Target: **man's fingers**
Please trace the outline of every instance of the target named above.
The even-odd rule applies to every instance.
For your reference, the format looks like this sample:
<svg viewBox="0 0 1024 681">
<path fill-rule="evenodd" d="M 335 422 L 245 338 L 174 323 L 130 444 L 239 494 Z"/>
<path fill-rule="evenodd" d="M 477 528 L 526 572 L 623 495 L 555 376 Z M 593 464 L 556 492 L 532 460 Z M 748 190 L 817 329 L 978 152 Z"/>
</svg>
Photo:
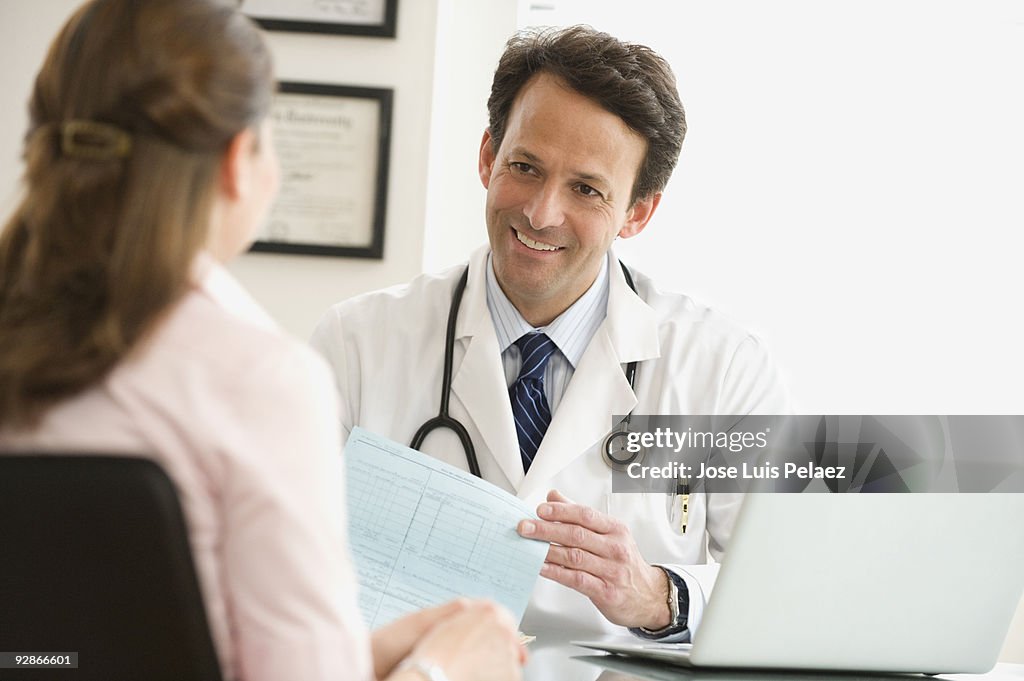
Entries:
<svg viewBox="0 0 1024 681">
<path fill-rule="evenodd" d="M 553 563 L 545 562 L 542 566 L 540 574 L 545 577 L 581 593 L 585 596 L 597 602 L 605 602 L 607 595 L 608 587 L 604 581 L 591 574 L 581 571 L 568 569 L 562 566 Z"/>
<path fill-rule="evenodd" d="M 548 522 L 541 520 L 522 520 L 516 530 L 526 538 L 550 542 L 570 547 L 576 547 L 597 555 L 603 556 L 608 554 L 608 542 L 603 536 L 578 525 L 555 522 Z"/>
<path fill-rule="evenodd" d="M 544 520 L 579 525 L 599 534 L 608 534 L 616 531 L 618 525 L 614 519 L 588 506 L 559 502 L 548 501 L 539 505 L 537 509 L 538 516 Z"/>
<path fill-rule="evenodd" d="M 547 495 L 546 500 L 552 502 L 556 502 L 569 503 L 574 504 L 575 502 L 571 499 L 562 494 L 559 490 L 555 489 L 551 489 Z"/>
<path fill-rule="evenodd" d="M 573 570 L 583 571 L 592 575 L 606 583 L 617 583 L 623 571 L 623 567 L 612 561 L 578 548 L 552 545 L 549 549 L 546 559 L 547 562 Z"/>
</svg>

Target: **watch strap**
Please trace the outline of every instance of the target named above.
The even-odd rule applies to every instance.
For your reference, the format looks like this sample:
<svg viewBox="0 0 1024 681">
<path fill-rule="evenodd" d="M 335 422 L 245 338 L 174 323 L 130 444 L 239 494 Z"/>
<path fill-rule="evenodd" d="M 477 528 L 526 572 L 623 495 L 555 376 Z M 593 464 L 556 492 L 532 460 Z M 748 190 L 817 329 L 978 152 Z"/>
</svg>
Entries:
<svg viewBox="0 0 1024 681">
<path fill-rule="evenodd" d="M 689 593 L 685 581 L 673 571 L 661 565 L 655 565 L 664 571 L 669 586 L 667 602 L 671 615 L 670 623 L 662 629 L 652 630 L 641 627 L 630 628 L 630 631 L 636 635 L 646 639 L 659 639 L 681 633 L 687 628 L 689 609 Z"/>
</svg>

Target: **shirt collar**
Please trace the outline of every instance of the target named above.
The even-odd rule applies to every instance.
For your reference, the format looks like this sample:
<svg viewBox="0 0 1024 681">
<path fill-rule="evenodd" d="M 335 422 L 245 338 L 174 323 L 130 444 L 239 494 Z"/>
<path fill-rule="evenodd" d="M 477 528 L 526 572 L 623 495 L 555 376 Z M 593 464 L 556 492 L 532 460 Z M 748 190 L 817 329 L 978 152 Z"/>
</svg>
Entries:
<svg viewBox="0 0 1024 681">
<path fill-rule="evenodd" d="M 249 294 L 221 263 L 207 252 L 201 251 L 194 259 L 191 272 L 191 279 L 195 286 L 207 297 L 224 310 L 241 319 L 266 329 L 276 329 L 277 325 L 269 315 Z"/>
<path fill-rule="evenodd" d="M 488 254 L 486 266 L 486 299 L 501 353 L 505 352 L 519 337 L 533 331 L 542 331 L 550 338 L 575 369 L 594 335 L 606 317 L 609 290 L 608 257 L 603 260 L 600 272 L 594 282 L 583 295 L 546 327 L 533 327 L 526 321 L 500 288 L 493 270 L 492 255 Z"/>
</svg>

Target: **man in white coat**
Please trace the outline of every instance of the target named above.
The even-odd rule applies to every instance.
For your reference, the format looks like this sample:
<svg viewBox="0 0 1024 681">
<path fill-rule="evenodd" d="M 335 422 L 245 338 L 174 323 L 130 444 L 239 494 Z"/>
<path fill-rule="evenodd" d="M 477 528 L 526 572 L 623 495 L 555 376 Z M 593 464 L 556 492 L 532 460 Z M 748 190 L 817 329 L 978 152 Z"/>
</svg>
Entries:
<svg viewBox="0 0 1024 681">
<path fill-rule="evenodd" d="M 486 216 L 489 246 L 475 253 L 468 264 L 437 275 L 424 275 L 404 286 L 360 296 L 332 306 L 320 323 L 311 342 L 333 365 L 342 399 L 341 422 L 346 432 L 356 425 L 408 443 L 423 423 L 438 413 L 444 371 L 446 331 L 457 283 L 469 273 L 454 325 L 449 411 L 469 433 L 483 478 L 537 505 L 540 522 L 525 521 L 517 528 L 521 535 L 553 542 L 521 628 L 527 632 L 553 628 L 591 634 L 624 625 L 640 636 L 682 641 L 697 624 L 715 570 L 705 562 L 724 553 L 740 499 L 727 494 L 692 495 L 686 533 L 669 521 L 666 494 L 612 494 L 611 472 L 599 451 L 616 414 L 785 414 L 789 405 L 778 374 L 760 342 L 685 296 L 660 292 L 649 279 L 630 266 L 635 292 L 611 250 L 613 239 L 637 236 L 651 220 L 676 161 L 685 131 L 685 117 L 670 67 L 651 50 L 581 26 L 563 30 L 525 33 L 512 37 L 497 68 L 488 102 L 490 120 L 479 151 L 479 177 L 487 191 Z M 420 449 L 466 470 L 467 456 L 452 430 L 431 433 Z M 623 370 L 629 362 L 639 363 L 632 387 Z"/>
</svg>

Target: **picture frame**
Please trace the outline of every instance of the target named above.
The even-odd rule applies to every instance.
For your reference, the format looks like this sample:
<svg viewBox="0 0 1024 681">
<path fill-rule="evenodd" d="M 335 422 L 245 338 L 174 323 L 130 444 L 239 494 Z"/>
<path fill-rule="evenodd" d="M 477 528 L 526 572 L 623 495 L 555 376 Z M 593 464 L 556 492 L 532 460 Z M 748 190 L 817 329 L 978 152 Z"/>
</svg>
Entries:
<svg viewBox="0 0 1024 681">
<path fill-rule="evenodd" d="M 394 38 L 396 34 L 398 0 L 242 0 L 241 10 L 266 30 Z"/>
<path fill-rule="evenodd" d="M 392 89 L 281 81 L 271 112 L 275 147 L 281 169 L 281 189 L 250 250 L 254 252 L 282 253 L 383 259 L 393 95 Z"/>
</svg>

